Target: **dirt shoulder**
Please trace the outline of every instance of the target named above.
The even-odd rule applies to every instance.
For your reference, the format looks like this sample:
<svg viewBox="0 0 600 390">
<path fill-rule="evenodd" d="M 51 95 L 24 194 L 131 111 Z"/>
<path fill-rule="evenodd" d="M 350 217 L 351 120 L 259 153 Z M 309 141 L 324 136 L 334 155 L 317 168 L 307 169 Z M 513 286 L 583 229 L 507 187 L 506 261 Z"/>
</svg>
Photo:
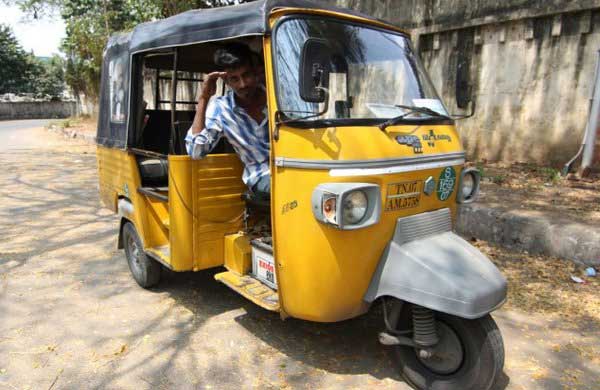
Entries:
<svg viewBox="0 0 600 390">
<path fill-rule="evenodd" d="M 49 122 L 49 127 L 55 127 L 67 130 L 68 131 L 74 131 L 78 133 L 91 136 L 95 136 L 97 132 L 97 125 L 98 119 L 95 117 L 84 116 L 86 117 L 73 117 L 65 119 L 56 120 Z"/>
<path fill-rule="evenodd" d="M 600 331 L 600 276 L 585 277 L 584 267 L 570 261 L 503 249 L 483 241 L 471 242 L 495 263 L 508 281 L 508 296 L 505 305 L 493 315 L 502 330 L 506 352 L 505 372 L 509 378 L 508 389 L 600 389 L 600 340 L 597 336 Z M 582 284 L 573 282 L 570 276 L 577 276 L 586 281 Z"/>
<path fill-rule="evenodd" d="M 479 169 L 483 177 L 480 195 L 477 202 L 490 207 L 506 211 L 514 211 L 534 215 L 544 215 L 556 221 L 574 222 L 593 226 L 600 227 L 600 174 L 595 174 L 587 179 L 578 180 L 573 176 L 566 178 L 562 178 L 557 169 L 526 163 L 499 163 L 479 162 L 472 165 Z"/>
</svg>

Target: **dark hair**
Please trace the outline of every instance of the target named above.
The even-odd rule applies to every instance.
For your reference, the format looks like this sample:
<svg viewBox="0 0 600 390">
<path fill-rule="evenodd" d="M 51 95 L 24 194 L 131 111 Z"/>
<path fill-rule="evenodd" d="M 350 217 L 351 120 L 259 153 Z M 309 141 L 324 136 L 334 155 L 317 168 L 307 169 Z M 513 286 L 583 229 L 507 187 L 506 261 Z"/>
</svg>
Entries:
<svg viewBox="0 0 600 390">
<path fill-rule="evenodd" d="M 253 58 L 254 54 L 247 45 L 240 43 L 230 43 L 224 47 L 217 49 L 214 55 L 214 63 L 221 69 L 234 68 L 238 68 L 245 65 L 253 66 Z"/>
</svg>

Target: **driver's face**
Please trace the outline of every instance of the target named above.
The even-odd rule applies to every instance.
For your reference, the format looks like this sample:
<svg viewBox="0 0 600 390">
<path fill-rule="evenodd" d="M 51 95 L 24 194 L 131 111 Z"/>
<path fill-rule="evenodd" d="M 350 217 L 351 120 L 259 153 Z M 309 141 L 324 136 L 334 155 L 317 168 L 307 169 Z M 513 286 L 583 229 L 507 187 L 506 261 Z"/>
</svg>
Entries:
<svg viewBox="0 0 600 390">
<path fill-rule="evenodd" d="M 232 88 L 237 96 L 243 99 L 248 100 L 254 96 L 258 87 L 258 79 L 255 71 L 250 65 L 242 65 L 241 67 L 235 68 L 230 68 L 225 70 L 227 74 L 225 78 L 226 83 Z"/>
</svg>

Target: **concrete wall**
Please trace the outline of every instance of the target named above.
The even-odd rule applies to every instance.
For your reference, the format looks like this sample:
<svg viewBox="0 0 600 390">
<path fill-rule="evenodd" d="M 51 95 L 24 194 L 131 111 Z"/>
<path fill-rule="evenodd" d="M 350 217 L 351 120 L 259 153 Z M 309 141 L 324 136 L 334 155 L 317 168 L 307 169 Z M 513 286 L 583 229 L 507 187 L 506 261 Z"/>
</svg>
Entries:
<svg viewBox="0 0 600 390">
<path fill-rule="evenodd" d="M 17 119 L 34 119 L 57 118 L 66 118 L 76 114 L 76 102 L 0 102 L 0 120 Z"/>
<path fill-rule="evenodd" d="M 97 117 L 99 110 L 98 102 L 94 99 L 89 99 L 85 94 L 81 94 L 76 97 L 77 101 L 77 110 L 76 115 L 85 115 Z"/>
<path fill-rule="evenodd" d="M 421 35 L 419 43 L 420 54 L 444 100 L 457 112 L 456 99 L 459 57 L 467 57 L 465 83 L 476 105 L 476 117 L 459 122 L 464 145 L 472 157 L 509 161 L 534 161 L 539 163 L 560 166 L 575 154 L 583 138 L 592 90 L 597 52 L 600 47 L 600 29 L 591 27 L 600 22 L 599 13 L 578 12 L 491 24 L 452 31 Z"/>
<path fill-rule="evenodd" d="M 531 161 L 546 165 L 560 166 L 576 153 L 582 141 L 587 120 L 595 68 L 600 46 L 600 0 L 506 0 L 329 0 L 329 3 L 353 8 L 381 18 L 408 29 L 436 87 L 453 113 L 467 113 L 470 103 L 464 111 L 457 106 L 457 101 L 472 99 L 476 104 L 476 117 L 457 122 L 469 158 L 511 161 Z"/>
</svg>

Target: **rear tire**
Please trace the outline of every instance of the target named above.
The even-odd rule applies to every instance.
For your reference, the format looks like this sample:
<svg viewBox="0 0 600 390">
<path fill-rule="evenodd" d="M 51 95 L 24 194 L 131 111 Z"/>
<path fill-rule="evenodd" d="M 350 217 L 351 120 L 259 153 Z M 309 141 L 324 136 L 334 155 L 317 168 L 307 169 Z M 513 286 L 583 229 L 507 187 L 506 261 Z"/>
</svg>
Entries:
<svg viewBox="0 0 600 390">
<path fill-rule="evenodd" d="M 457 346 L 456 351 L 434 351 L 434 356 L 429 360 L 419 358 L 415 348 L 406 346 L 395 346 L 401 373 L 408 383 L 415 388 L 421 390 L 487 390 L 491 388 L 503 370 L 504 360 L 504 347 L 501 334 L 495 322 L 489 314 L 477 319 L 469 320 L 443 313 L 436 312 L 435 316 L 439 335 L 442 339 L 446 334 L 449 339 L 445 342 L 441 339 L 437 345 L 446 347 Z M 396 315 L 395 328 L 399 330 L 411 328 L 411 305 L 405 304 L 400 315 Z M 460 356 L 461 361 L 444 364 L 443 359 L 448 356 Z M 452 372 L 441 372 L 438 367 L 455 367 Z"/>
<path fill-rule="evenodd" d="M 144 253 L 143 246 L 134 226 L 131 222 L 126 222 L 123 227 L 123 240 L 125 253 L 131 273 L 135 281 L 143 288 L 149 288 L 158 284 L 161 274 L 161 265 Z"/>
</svg>

